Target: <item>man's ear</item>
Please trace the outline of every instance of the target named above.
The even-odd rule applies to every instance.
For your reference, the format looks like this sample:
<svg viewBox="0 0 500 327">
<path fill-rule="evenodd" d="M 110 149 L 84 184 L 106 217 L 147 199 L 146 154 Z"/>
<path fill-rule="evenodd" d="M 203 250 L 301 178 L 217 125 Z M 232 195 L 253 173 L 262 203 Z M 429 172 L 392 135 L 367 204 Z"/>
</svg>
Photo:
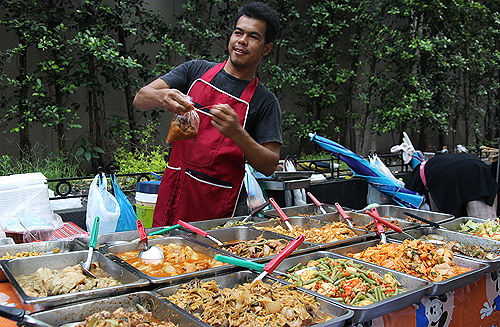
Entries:
<svg viewBox="0 0 500 327">
<path fill-rule="evenodd" d="M 264 48 L 263 54 L 264 56 L 271 52 L 273 45 L 273 43 L 267 43 Z"/>
</svg>

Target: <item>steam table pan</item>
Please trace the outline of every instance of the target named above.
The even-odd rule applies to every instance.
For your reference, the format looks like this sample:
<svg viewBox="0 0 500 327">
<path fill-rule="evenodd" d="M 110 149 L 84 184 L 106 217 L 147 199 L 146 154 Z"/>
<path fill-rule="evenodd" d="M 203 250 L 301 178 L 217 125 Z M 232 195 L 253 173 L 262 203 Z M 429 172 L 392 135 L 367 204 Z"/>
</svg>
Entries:
<svg viewBox="0 0 500 327">
<path fill-rule="evenodd" d="M 223 218 L 191 222 L 188 223 L 192 225 L 206 231 L 210 230 L 210 234 L 212 234 L 211 230 L 218 229 L 222 228 L 227 222 L 234 222 L 243 220 L 247 216 L 237 216 L 239 217 Z M 253 216 L 247 220 L 245 226 L 249 226 L 254 223 L 258 222 L 267 221 L 268 219 L 256 216 Z M 186 233 L 186 230 L 180 229 L 184 233 Z M 191 231 L 187 231 L 187 233 L 191 233 Z M 236 227 L 238 226 L 233 226 Z"/>
<path fill-rule="evenodd" d="M 136 303 L 142 306 L 149 310 L 155 318 L 164 321 L 169 321 L 182 327 L 209 326 L 200 320 L 180 309 L 176 306 L 167 301 L 160 300 L 158 294 L 154 292 L 142 291 L 138 292 L 100 299 L 89 302 L 83 302 L 76 304 L 69 305 L 35 313 L 29 315 L 35 318 L 54 326 L 58 326 L 70 323 L 84 321 L 86 317 L 98 312 L 105 311 L 113 312 L 115 310 L 122 307 L 128 311 L 137 311 Z"/>
<path fill-rule="evenodd" d="M 285 239 L 291 242 L 294 238 L 280 234 L 275 233 L 268 231 L 258 230 L 244 226 L 240 226 L 218 230 L 214 230 L 210 231 L 210 235 L 223 242 L 244 241 L 253 240 L 262 235 L 266 240 L 277 239 Z M 194 234 L 186 234 L 182 236 L 190 240 L 203 243 L 210 247 L 213 247 L 225 255 L 256 262 L 261 262 L 268 261 L 275 257 L 275 255 L 268 256 L 260 258 L 251 258 L 239 256 L 228 251 L 226 251 L 222 248 L 218 247 L 214 242 L 209 239 L 193 233 Z M 319 249 L 319 246 L 312 243 L 303 244 L 303 243 L 291 254 L 294 255 L 306 253 Z"/>
<path fill-rule="evenodd" d="M 349 217 L 355 228 L 361 228 L 361 226 L 364 226 L 371 222 L 373 222 L 373 218 L 366 214 L 358 212 L 346 212 Z M 395 220 L 398 224 L 400 228 L 405 231 L 410 229 L 419 228 L 420 224 L 396 218 L 387 219 L 388 221 Z M 342 221 L 343 219 L 339 212 L 334 213 L 330 213 L 326 215 L 316 216 L 314 218 L 322 221 L 331 222 L 335 222 Z M 392 234 L 397 232 L 385 226 L 385 234 Z"/>
<path fill-rule="evenodd" d="M 500 254 L 500 242 L 487 238 L 479 237 L 463 233 L 446 230 L 441 228 L 425 227 L 420 228 L 407 231 L 407 233 L 417 239 L 430 234 L 436 234 L 444 237 L 446 241 L 455 241 L 467 245 L 478 245 L 483 247 L 486 249 L 491 250 Z M 485 272 L 495 271 L 500 269 L 500 256 L 492 260 L 482 259 L 477 258 L 456 252 L 453 255 L 463 256 L 480 262 L 489 265 L 489 269 Z M 403 235 L 391 235 L 390 237 L 399 241 L 403 241 L 407 238 Z"/>
<path fill-rule="evenodd" d="M 345 244 L 356 242 L 360 242 L 370 237 L 374 237 L 376 233 L 354 228 L 350 230 L 352 230 L 357 236 L 333 242 L 327 243 L 315 243 L 310 241 L 306 239 L 303 243 L 319 247 L 319 249 L 326 249 L 338 246 Z M 297 226 L 302 228 L 306 230 L 314 228 L 320 228 L 328 223 L 314 219 L 294 217 L 290 217 L 289 221 L 292 226 Z M 275 227 L 280 226 L 285 229 L 288 230 L 285 224 L 282 220 L 274 219 L 266 222 L 256 223 L 252 225 L 252 228 L 259 229 L 259 228 L 268 227 L 272 228 Z"/>
<path fill-rule="evenodd" d="M 66 252 L 79 251 L 88 249 L 88 246 L 86 247 L 79 243 L 75 241 L 65 240 L 59 240 L 55 241 L 36 242 L 7 245 L 0 246 L 0 257 L 4 257 L 8 254 L 15 256 L 17 253 L 30 252 L 39 252 L 43 254 L 43 255 L 47 254 L 62 253 Z M 7 279 L 1 268 L 0 271 L 0 282 L 7 281 Z"/>
<path fill-rule="evenodd" d="M 285 214 L 289 217 L 312 217 L 315 219 L 321 219 L 317 218 L 324 215 L 318 207 L 314 204 L 306 204 L 308 205 L 293 206 L 281 208 Z M 265 217 L 272 218 L 278 218 L 280 217 L 276 209 L 272 209 L 268 210 L 261 211 Z M 325 210 L 327 214 L 334 213 L 338 212 L 337 208 L 333 205 L 326 204 L 322 204 L 322 208 Z"/>
<path fill-rule="evenodd" d="M 139 232 L 134 229 L 134 230 L 119 232 L 98 235 L 97 240 L 97 248 L 105 248 L 110 246 L 122 244 L 126 244 L 132 241 L 138 241 L 140 237 Z M 90 236 L 82 236 L 75 239 L 78 242 L 82 244 L 87 249 L 90 241 Z M 160 236 L 162 237 L 169 236 L 174 236 L 179 235 L 186 232 L 180 229 L 174 229 Z M 146 234 L 165 228 L 166 227 L 155 227 L 151 228 L 146 228 Z"/>
<path fill-rule="evenodd" d="M 408 274 L 403 273 L 362 261 L 350 258 L 328 251 L 321 251 L 285 259 L 275 270 L 286 271 L 301 262 L 305 267 L 309 261 L 327 257 L 334 260 L 341 259 L 346 259 L 351 260 L 355 263 L 361 264 L 366 268 L 378 273 L 382 276 L 387 273 L 391 272 L 404 288 L 405 292 L 371 304 L 366 306 L 357 306 L 349 305 L 305 288 L 299 287 L 301 290 L 325 300 L 333 302 L 354 312 L 354 314 L 350 321 L 358 323 L 364 322 L 406 307 L 418 302 L 424 295 L 427 289 L 431 288 L 433 283 Z"/>
<path fill-rule="evenodd" d="M 316 300 L 320 303 L 321 310 L 336 317 L 322 323 L 311 325 L 309 326 L 320 327 L 342 327 L 345 323 L 353 314 L 353 312 L 324 299 L 316 296 Z M 219 288 L 234 288 L 245 283 L 250 283 L 259 275 L 250 271 L 245 270 L 228 274 L 218 275 L 216 277 L 201 279 L 200 282 L 205 282 L 215 280 Z M 176 285 L 157 289 L 155 290 L 165 301 L 169 301 L 166 298 L 176 293 L 180 289 L 182 285 Z M 272 278 L 264 277 L 262 281 L 268 284 L 272 284 L 278 281 L 283 285 L 282 281 Z"/>
<path fill-rule="evenodd" d="M 13 259 L 2 261 L 0 263 L 8 279 L 16 291 L 23 303 L 36 306 L 37 311 L 61 305 L 69 304 L 74 302 L 95 299 L 105 297 L 111 294 L 117 295 L 148 286 L 151 283 L 146 279 L 141 278 L 137 275 L 114 262 L 98 251 L 94 251 L 92 262 L 98 262 L 101 269 L 123 284 L 121 285 L 97 289 L 93 290 L 45 297 L 36 297 L 28 296 L 22 289 L 17 280 L 17 276 L 34 273 L 40 268 L 44 267 L 52 269 L 59 270 L 69 266 L 73 266 L 86 261 L 88 251 L 76 251 L 72 252 L 30 257 Z"/>
<path fill-rule="evenodd" d="M 489 265 L 477 261 L 466 257 L 458 256 L 454 256 L 453 259 L 457 265 L 464 267 L 469 267 L 472 269 L 467 272 L 439 282 L 433 282 L 433 286 L 426 291 L 426 296 L 437 296 L 462 287 L 472 283 L 479 279 L 485 271 L 489 270 Z M 350 245 L 332 249 L 330 250 L 331 252 L 347 256 L 347 254 L 361 252 L 368 248 L 379 244 L 379 240 L 372 240 L 370 241 L 366 241 L 362 243 Z M 388 239 L 388 243 L 401 243 L 403 242 L 393 239 Z"/>
<path fill-rule="evenodd" d="M 474 239 L 478 241 L 482 239 L 488 239 L 483 237 L 469 234 L 465 232 L 460 232 L 461 226 L 463 224 L 467 223 L 469 220 L 476 223 L 484 223 L 488 220 L 487 219 L 472 217 L 460 217 L 440 224 L 442 228 L 452 231 L 465 234 L 470 236 Z M 492 239 L 490 239 L 491 241 L 500 242 L 500 241 L 496 241 Z M 490 221 L 495 221 L 494 219 L 490 219 Z"/>
<path fill-rule="evenodd" d="M 404 207 L 392 205 L 381 205 L 376 207 L 379 214 L 382 218 L 391 218 L 402 219 L 400 220 L 415 222 L 416 220 L 403 213 L 406 211 L 436 223 L 440 223 L 449 221 L 455 218 L 453 215 L 423 210 L 406 208 Z M 365 214 L 365 210 L 359 210 L 356 212 Z M 423 226 L 428 226 L 430 225 L 418 222 L 417 223 Z"/>
<path fill-rule="evenodd" d="M 148 279 L 152 284 L 165 283 L 179 283 L 196 278 L 200 278 L 234 270 L 234 266 L 230 265 L 226 265 L 193 272 L 169 277 L 158 277 L 149 275 L 134 267 L 117 256 L 116 254 L 128 251 L 142 249 L 142 244 L 134 243 L 127 244 L 112 246 L 102 250 L 102 251 L 107 253 L 112 260 L 117 262 L 142 278 Z M 149 240 L 149 246 L 160 244 L 164 245 L 172 243 L 190 247 L 195 251 L 205 254 L 213 258 L 217 254 L 222 254 L 222 252 L 215 249 L 179 236 L 172 236 Z"/>
</svg>

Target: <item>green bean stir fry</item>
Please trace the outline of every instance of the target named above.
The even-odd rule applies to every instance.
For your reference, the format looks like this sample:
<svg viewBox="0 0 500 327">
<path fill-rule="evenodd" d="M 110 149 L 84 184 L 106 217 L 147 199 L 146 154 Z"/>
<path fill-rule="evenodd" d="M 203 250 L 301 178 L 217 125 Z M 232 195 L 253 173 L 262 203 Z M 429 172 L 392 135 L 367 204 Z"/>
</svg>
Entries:
<svg viewBox="0 0 500 327">
<path fill-rule="evenodd" d="M 306 288 L 323 295 L 352 306 L 365 306 L 385 299 L 403 292 L 403 288 L 401 284 L 392 273 L 386 273 L 383 278 L 377 273 L 363 267 L 363 265 L 354 263 L 352 260 L 340 259 L 332 259 L 327 257 L 309 261 L 305 267 L 301 262 L 287 271 L 287 280 L 299 286 Z M 314 269 L 304 271 L 297 273 L 300 270 L 309 267 L 314 267 Z"/>
</svg>

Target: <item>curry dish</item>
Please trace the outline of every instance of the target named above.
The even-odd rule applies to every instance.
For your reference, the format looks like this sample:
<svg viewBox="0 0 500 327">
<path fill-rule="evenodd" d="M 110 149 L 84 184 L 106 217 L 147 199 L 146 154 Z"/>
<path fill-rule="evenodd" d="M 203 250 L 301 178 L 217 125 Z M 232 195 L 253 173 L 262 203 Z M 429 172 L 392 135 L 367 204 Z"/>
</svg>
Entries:
<svg viewBox="0 0 500 327">
<path fill-rule="evenodd" d="M 191 247 L 173 243 L 164 245 L 162 244 L 155 244 L 163 251 L 164 259 L 160 260 L 144 260 L 138 257 L 140 250 L 128 251 L 114 254 L 145 274 L 154 277 L 169 277 L 221 266 L 226 264 L 214 260 L 213 258 L 205 254 L 195 251 Z"/>
</svg>

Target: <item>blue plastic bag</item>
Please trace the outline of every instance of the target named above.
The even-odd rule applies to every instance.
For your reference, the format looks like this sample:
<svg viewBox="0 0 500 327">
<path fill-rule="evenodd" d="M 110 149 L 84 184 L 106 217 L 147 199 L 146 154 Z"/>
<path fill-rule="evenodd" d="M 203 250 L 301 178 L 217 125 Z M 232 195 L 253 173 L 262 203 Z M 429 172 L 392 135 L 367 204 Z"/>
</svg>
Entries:
<svg viewBox="0 0 500 327">
<path fill-rule="evenodd" d="M 127 231 L 133 230 L 137 229 L 136 220 L 137 222 L 137 215 L 133 207 L 127 197 L 120 188 L 117 183 L 115 175 L 111 173 L 110 177 L 111 181 L 113 187 L 114 195 L 119 205 L 120 209 L 120 214 L 116 228 L 116 232 Z"/>
</svg>

